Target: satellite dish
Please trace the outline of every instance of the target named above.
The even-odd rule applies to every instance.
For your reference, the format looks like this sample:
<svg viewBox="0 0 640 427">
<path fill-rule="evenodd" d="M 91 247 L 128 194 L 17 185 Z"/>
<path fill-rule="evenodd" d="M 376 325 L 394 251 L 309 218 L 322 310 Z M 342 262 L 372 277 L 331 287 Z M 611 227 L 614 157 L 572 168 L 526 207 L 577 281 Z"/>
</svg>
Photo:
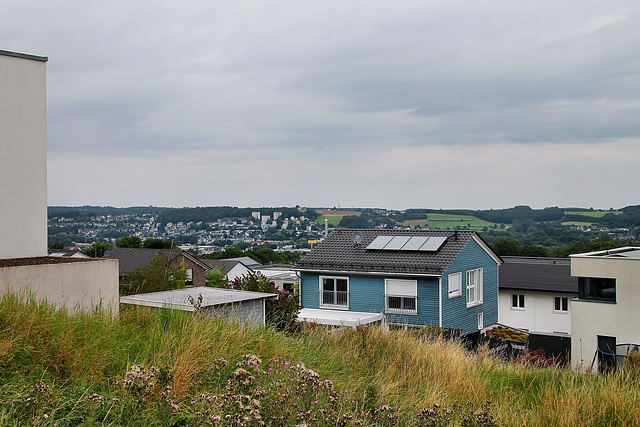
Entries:
<svg viewBox="0 0 640 427">
<path fill-rule="evenodd" d="M 363 240 L 363 236 L 362 232 L 358 231 L 354 231 L 352 234 L 351 239 L 352 241 L 355 245 L 359 245 Z"/>
</svg>

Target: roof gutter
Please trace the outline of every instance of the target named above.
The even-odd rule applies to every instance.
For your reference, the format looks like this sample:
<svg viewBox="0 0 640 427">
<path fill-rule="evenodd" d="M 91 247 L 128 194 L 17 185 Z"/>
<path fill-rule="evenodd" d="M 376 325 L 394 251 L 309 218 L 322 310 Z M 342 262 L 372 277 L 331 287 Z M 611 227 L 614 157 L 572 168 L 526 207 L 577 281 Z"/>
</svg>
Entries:
<svg viewBox="0 0 640 427">
<path fill-rule="evenodd" d="M 383 275 L 389 276 L 390 275 L 397 276 L 416 277 L 416 276 L 423 277 L 436 278 L 440 278 L 443 276 L 440 274 L 418 273 L 405 273 L 384 271 L 384 272 L 373 271 L 369 272 L 364 272 L 348 270 L 333 270 L 311 269 L 295 269 L 294 267 L 293 271 L 303 272 L 308 273 L 318 273 L 341 274 L 345 274 L 370 275 L 374 275 L 378 276 Z"/>
</svg>

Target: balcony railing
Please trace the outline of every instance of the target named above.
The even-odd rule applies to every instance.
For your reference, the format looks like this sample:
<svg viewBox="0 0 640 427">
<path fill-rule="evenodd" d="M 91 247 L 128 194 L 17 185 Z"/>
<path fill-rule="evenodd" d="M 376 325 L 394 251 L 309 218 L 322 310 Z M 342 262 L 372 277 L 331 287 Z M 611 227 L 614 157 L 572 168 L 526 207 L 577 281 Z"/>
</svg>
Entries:
<svg viewBox="0 0 640 427">
<path fill-rule="evenodd" d="M 320 290 L 320 306 L 331 307 L 348 308 L 348 302 L 349 298 L 348 296 L 348 292 L 340 291 L 330 291 Z"/>
<path fill-rule="evenodd" d="M 390 312 L 410 314 L 416 314 L 417 310 L 416 304 L 417 302 L 417 298 L 413 296 L 400 295 L 396 295 L 386 294 L 385 297 L 386 312 Z"/>
</svg>

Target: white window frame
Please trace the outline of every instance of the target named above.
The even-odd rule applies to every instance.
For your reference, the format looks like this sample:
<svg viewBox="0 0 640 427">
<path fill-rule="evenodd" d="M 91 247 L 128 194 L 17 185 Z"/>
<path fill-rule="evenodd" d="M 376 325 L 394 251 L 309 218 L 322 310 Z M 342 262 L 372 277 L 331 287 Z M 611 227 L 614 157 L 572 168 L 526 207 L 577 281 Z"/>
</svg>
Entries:
<svg viewBox="0 0 640 427">
<path fill-rule="evenodd" d="M 484 328 L 484 319 L 483 312 L 479 312 L 477 317 L 478 325 L 477 323 L 478 329 L 479 330 L 480 330 Z"/>
<path fill-rule="evenodd" d="M 192 286 L 193 284 L 193 269 L 191 268 L 187 268 L 186 271 L 186 278 L 185 282 L 187 285 L 188 286 Z"/>
<path fill-rule="evenodd" d="M 385 279 L 385 313 L 392 313 L 417 315 L 417 280 L 397 279 Z M 397 298 L 401 298 L 401 308 L 390 308 L 389 299 L 390 297 Z M 413 309 L 408 309 L 404 308 L 404 304 L 413 299 Z M 394 290 L 388 288 L 394 288 L 394 282 L 399 285 L 399 287 L 405 289 L 398 289 Z"/>
<path fill-rule="evenodd" d="M 350 288 L 349 277 L 341 276 L 319 276 L 319 308 L 325 308 L 340 309 L 349 310 L 349 290 Z M 334 298 L 334 302 L 338 300 L 337 281 L 338 280 L 346 280 L 347 285 L 346 298 L 346 304 L 330 303 L 323 303 L 324 299 L 324 283 L 325 279 L 330 280 L 334 280 L 334 287 L 333 291 L 326 291 L 329 292 L 333 292 Z"/>
<path fill-rule="evenodd" d="M 511 294 L 511 309 L 514 310 L 519 310 L 521 311 L 525 309 L 526 305 L 526 299 L 525 294 Z M 517 302 L 514 306 L 514 297 L 517 297 Z"/>
<path fill-rule="evenodd" d="M 569 298 L 567 297 L 556 296 L 555 298 L 554 296 L 554 313 L 563 314 L 568 314 L 569 310 Z M 566 300 L 566 305 L 567 309 L 566 310 L 562 310 L 562 300 Z M 556 309 L 556 303 L 557 299 L 560 299 L 560 310 Z"/>
<path fill-rule="evenodd" d="M 477 269 L 466 270 L 466 296 L 467 308 L 479 305 L 483 303 L 483 268 L 475 268 Z"/>
<path fill-rule="evenodd" d="M 451 298 L 457 297 L 462 295 L 462 272 L 456 272 L 448 275 L 448 297 Z M 451 283 L 457 283 L 457 287 L 453 288 Z"/>
</svg>

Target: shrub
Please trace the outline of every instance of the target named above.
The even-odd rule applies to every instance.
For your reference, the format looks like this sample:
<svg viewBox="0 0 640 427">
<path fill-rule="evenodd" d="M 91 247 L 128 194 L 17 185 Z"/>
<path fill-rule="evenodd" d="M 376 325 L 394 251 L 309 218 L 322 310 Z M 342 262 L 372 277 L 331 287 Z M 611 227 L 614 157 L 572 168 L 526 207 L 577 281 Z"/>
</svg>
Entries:
<svg viewBox="0 0 640 427">
<path fill-rule="evenodd" d="M 282 291 L 277 288 L 273 282 L 260 275 L 252 274 L 236 278 L 230 281 L 228 280 L 220 282 L 220 287 L 230 289 L 234 289 L 258 292 L 272 293 L 277 295 L 277 298 L 270 298 L 266 300 L 265 309 L 266 323 L 273 326 L 280 331 L 295 332 L 299 330 L 299 324 L 297 321 L 297 316 L 300 308 L 298 295 L 286 291 Z"/>
</svg>

